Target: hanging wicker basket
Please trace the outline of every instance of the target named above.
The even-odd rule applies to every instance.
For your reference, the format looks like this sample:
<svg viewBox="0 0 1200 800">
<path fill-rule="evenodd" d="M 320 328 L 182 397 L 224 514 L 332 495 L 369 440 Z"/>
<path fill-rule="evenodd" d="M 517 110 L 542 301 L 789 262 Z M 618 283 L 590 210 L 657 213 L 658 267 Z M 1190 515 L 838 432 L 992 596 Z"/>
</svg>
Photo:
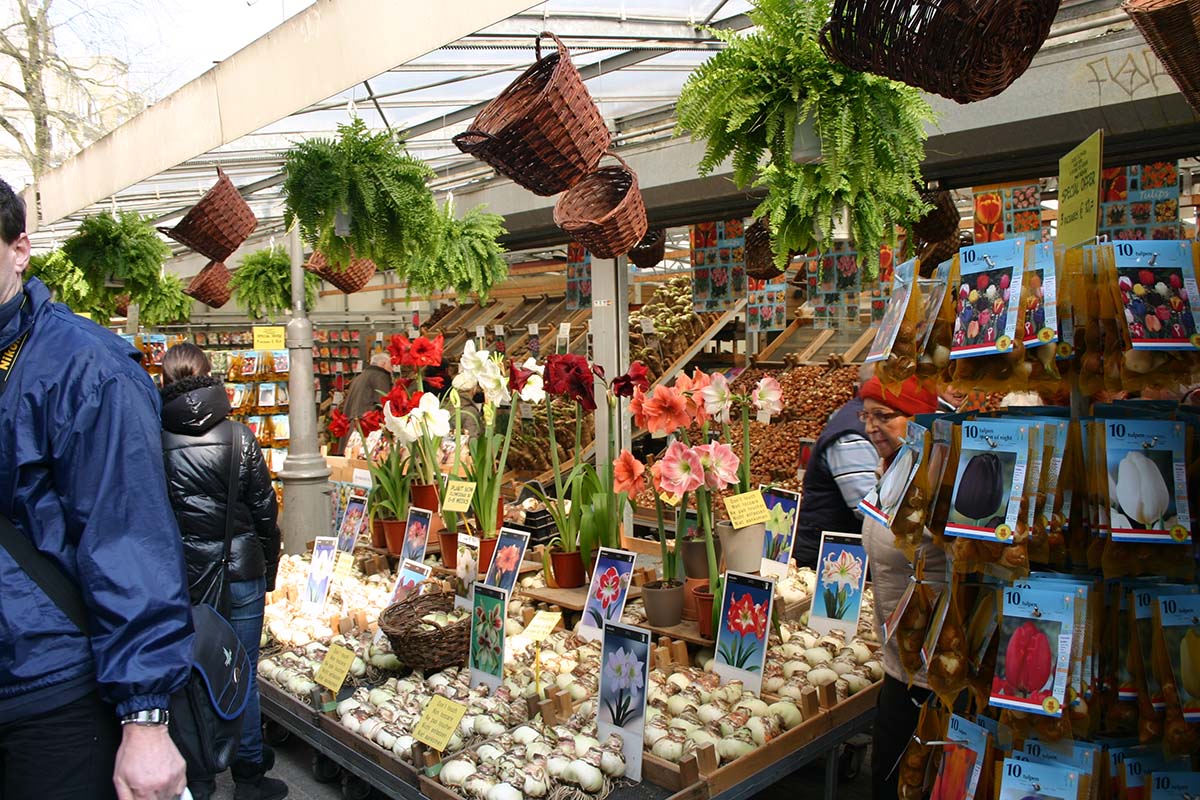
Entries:
<svg viewBox="0 0 1200 800">
<path fill-rule="evenodd" d="M 939 264 L 951 258 L 958 252 L 960 243 L 957 233 L 949 237 L 938 241 L 926 243 L 918 254 L 920 276 L 924 278 L 931 277 Z"/>
<path fill-rule="evenodd" d="M 609 152 L 621 165 L 600 167 L 583 178 L 560 197 L 554 209 L 554 222 L 572 238 L 586 247 L 595 258 L 616 258 L 629 252 L 646 234 L 648 226 L 644 203 L 635 173 L 619 155 Z"/>
<path fill-rule="evenodd" d="M 314 251 L 304 266 L 305 270 L 317 275 L 345 293 L 349 294 L 357 292 L 363 288 L 375 274 L 377 270 L 376 264 L 368 259 L 353 258 L 345 268 L 339 270 L 332 267 L 322 254 Z"/>
<path fill-rule="evenodd" d="M 220 308 L 229 301 L 231 294 L 230 280 L 231 274 L 223 262 L 215 261 L 210 261 L 208 265 L 190 280 L 187 286 L 183 291 L 186 295 L 190 296 L 214 309 Z"/>
<path fill-rule="evenodd" d="M 224 262 L 231 256 L 257 226 L 257 220 L 246 201 L 226 174 L 218 167 L 218 181 L 199 202 L 188 211 L 180 222 L 172 228 L 159 227 L 159 231 L 216 262 Z"/>
<path fill-rule="evenodd" d="M 422 616 L 432 613 L 451 611 L 454 605 L 454 594 L 445 591 L 413 596 L 384 610 L 379 617 L 379 627 L 390 641 L 393 652 L 402 664 L 414 670 L 435 671 L 454 666 L 465 666 L 469 655 L 470 617 L 433 631 L 420 630 Z"/>
<path fill-rule="evenodd" d="M 1195 112 L 1200 113 L 1200 0 L 1126 0 L 1122 5 Z"/>
<path fill-rule="evenodd" d="M 960 223 L 960 216 L 949 191 L 934 189 L 922 189 L 920 193 L 923 200 L 932 204 L 933 208 L 913 224 L 912 231 L 921 240 L 927 242 L 937 242 L 957 236 Z"/>
<path fill-rule="evenodd" d="M 757 219 L 745 229 L 745 272 L 747 277 L 759 280 L 771 280 L 785 273 L 776 266 L 769 226 L 769 218 L 765 216 Z"/>
<path fill-rule="evenodd" d="M 537 61 L 478 114 L 468 130 L 454 137 L 453 141 L 460 150 L 486 163 L 521 186 L 540 196 L 551 196 L 568 189 L 593 170 L 609 147 L 610 135 L 602 117 L 561 39 L 549 32 L 542 32 L 536 42 Z M 542 58 L 540 38 L 548 36 L 556 42 L 557 51 Z"/>
<path fill-rule="evenodd" d="M 1024 73 L 1049 33 L 1061 0 L 833 0 L 830 19 L 821 32 L 821 45 L 829 57 L 854 70 L 885 76 L 965 104 L 998 95 Z"/>
<path fill-rule="evenodd" d="M 665 255 L 665 229 L 655 229 L 648 232 L 637 245 L 629 251 L 628 257 L 639 269 L 651 269 L 661 263 Z"/>
</svg>

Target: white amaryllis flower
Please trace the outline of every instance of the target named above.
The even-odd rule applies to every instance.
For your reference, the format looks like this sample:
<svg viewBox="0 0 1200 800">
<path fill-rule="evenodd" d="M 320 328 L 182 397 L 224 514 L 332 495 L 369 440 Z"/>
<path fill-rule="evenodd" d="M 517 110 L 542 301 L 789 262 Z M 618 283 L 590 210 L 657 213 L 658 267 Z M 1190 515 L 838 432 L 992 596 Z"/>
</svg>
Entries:
<svg viewBox="0 0 1200 800">
<path fill-rule="evenodd" d="M 539 404 L 545 401 L 546 395 L 544 388 L 544 366 L 538 364 L 534 358 L 530 357 L 521 365 L 523 369 L 532 371 L 534 374 L 527 379 L 525 386 L 519 393 L 520 399 L 526 403 Z"/>
<path fill-rule="evenodd" d="M 421 430 L 413 418 L 413 411 L 403 416 L 396 416 L 392 411 L 391 404 L 387 402 L 384 406 L 385 425 L 397 441 L 406 444 L 414 442 L 421 434 Z"/>
<path fill-rule="evenodd" d="M 410 413 L 410 417 L 414 416 L 418 418 L 416 422 L 426 434 L 438 439 L 442 438 L 450 434 L 451 430 L 450 412 L 442 407 L 437 396 L 428 392 L 423 394 L 416 408 Z"/>
<path fill-rule="evenodd" d="M 1170 504 L 1171 495 L 1161 472 L 1153 460 L 1139 452 L 1131 451 L 1125 455 L 1118 467 L 1116 487 L 1120 507 L 1125 515 L 1138 522 L 1148 529 L 1160 524 Z"/>
<path fill-rule="evenodd" d="M 499 357 L 490 357 L 478 374 L 478 385 L 484 391 L 485 402 L 495 407 L 505 405 L 511 401 L 511 394 L 508 388 L 508 376 Z"/>
<path fill-rule="evenodd" d="M 728 382 L 722 373 L 714 373 L 711 377 L 710 383 L 701 390 L 700 394 L 705 412 L 718 423 L 728 423 L 730 419 L 730 411 L 732 403 L 732 394 L 728 386 Z"/>
<path fill-rule="evenodd" d="M 480 376 L 486 365 L 492 361 L 488 350 L 477 350 L 473 340 L 468 339 L 460 362 L 458 372 L 452 382 L 453 387 L 460 392 L 470 395 L 480 386 Z"/>
<path fill-rule="evenodd" d="M 774 417 L 782 413 L 782 390 L 778 380 L 768 375 L 762 378 L 757 385 L 752 395 L 753 405 L 757 412 Z"/>
<path fill-rule="evenodd" d="M 848 551 L 842 550 L 835 559 L 833 553 L 828 553 L 822 566 L 822 577 L 825 583 L 830 586 L 841 585 L 849 589 L 857 589 L 863 574 L 863 562 Z"/>
</svg>

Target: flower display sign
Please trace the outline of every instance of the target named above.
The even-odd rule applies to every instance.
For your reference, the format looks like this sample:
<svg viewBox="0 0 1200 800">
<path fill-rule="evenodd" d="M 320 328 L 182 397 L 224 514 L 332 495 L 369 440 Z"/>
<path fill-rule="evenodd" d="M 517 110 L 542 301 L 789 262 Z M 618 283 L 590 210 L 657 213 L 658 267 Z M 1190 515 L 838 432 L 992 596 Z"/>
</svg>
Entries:
<svg viewBox="0 0 1200 800">
<path fill-rule="evenodd" d="M 1186 423 L 1160 420 L 1114 420 L 1104 421 L 1109 499 L 1108 513 L 1113 541 L 1135 542 L 1188 543 L 1192 538 L 1186 479 L 1186 446 L 1188 429 Z"/>
<path fill-rule="evenodd" d="M 769 513 L 763 544 L 762 564 L 759 572 L 765 576 L 786 577 L 798 522 L 799 494 L 793 491 L 770 487 L 761 487 L 763 491 L 763 498 Z"/>
<path fill-rule="evenodd" d="M 494 688 L 502 684 L 505 643 L 505 616 L 508 593 L 496 587 L 476 583 L 474 587 L 472 610 L 472 620 L 470 646 L 471 685 L 484 684 Z"/>
<path fill-rule="evenodd" d="M 592 640 L 599 639 L 606 623 L 621 620 L 636 557 L 634 552 L 601 547 L 599 551 L 588 592 L 587 601 L 578 633 L 581 637 Z"/>
<path fill-rule="evenodd" d="M 650 643 L 650 631 L 616 622 L 605 622 L 603 629 L 597 722 L 600 741 L 605 741 L 614 732 L 621 738 L 626 764 L 626 778 L 640 782 L 648 682 Z"/>
<path fill-rule="evenodd" d="M 408 510 L 404 541 L 402 547 L 401 560 L 406 559 L 420 564 L 424 559 L 430 530 L 433 511 L 413 506 Z"/>
<path fill-rule="evenodd" d="M 367 518 L 367 498 L 359 496 L 352 496 L 347 502 L 340 526 L 338 530 L 337 545 L 337 551 L 352 553 L 356 542 L 364 529 Z"/>
<path fill-rule="evenodd" d="M 478 538 L 467 534 L 459 533 L 457 537 L 457 563 L 454 582 L 456 607 L 471 608 L 472 590 L 477 580 L 479 564 L 480 542 Z"/>
<path fill-rule="evenodd" d="M 718 628 L 716 634 L 716 655 L 713 668 L 723 682 L 740 679 L 749 691 L 760 693 L 772 611 L 775 582 L 771 579 L 730 571 L 725 574 L 724 591 Z"/>
<path fill-rule="evenodd" d="M 1009 588 L 1004 591 L 1003 612 L 999 650 L 989 705 L 1053 717 L 1061 717 L 1065 700 L 1075 622 L 1075 594 L 1070 591 Z"/>
<path fill-rule="evenodd" d="M 487 585 L 500 588 L 506 594 L 510 594 L 514 588 L 529 540 L 529 533 L 506 528 L 502 528 L 500 533 L 492 561 L 485 579 Z"/>
<path fill-rule="evenodd" d="M 810 613 L 809 626 L 823 634 L 839 629 L 851 637 L 857 629 L 868 566 L 868 558 L 861 535 L 823 531 L 818 556 L 816 585 Z"/>
</svg>

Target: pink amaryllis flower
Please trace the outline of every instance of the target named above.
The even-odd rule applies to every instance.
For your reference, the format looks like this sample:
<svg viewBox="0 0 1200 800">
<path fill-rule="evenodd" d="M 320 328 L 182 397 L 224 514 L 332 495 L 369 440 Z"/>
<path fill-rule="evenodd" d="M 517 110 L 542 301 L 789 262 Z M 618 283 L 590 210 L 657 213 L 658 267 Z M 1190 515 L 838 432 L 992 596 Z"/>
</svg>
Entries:
<svg viewBox="0 0 1200 800">
<path fill-rule="evenodd" d="M 704 472 L 699 455 L 692 449 L 677 441 L 670 444 L 661 462 L 660 476 L 663 490 L 669 494 L 679 496 L 687 492 L 694 491 L 704 485 Z"/>
<path fill-rule="evenodd" d="M 645 487 L 645 466 L 633 456 L 629 449 L 623 449 L 618 456 L 613 465 L 614 491 L 619 493 L 623 492 L 632 497 L 636 497 Z"/>
<path fill-rule="evenodd" d="M 754 407 L 760 415 L 764 414 L 771 417 L 778 416 L 782 411 L 782 390 L 778 380 L 768 375 L 759 381 L 753 393 L 752 398 Z"/>
<path fill-rule="evenodd" d="M 714 373 L 711 377 L 709 383 L 701 392 L 704 408 L 707 414 L 720 424 L 729 423 L 733 396 L 729 388 L 727 380 L 722 373 Z"/>
<path fill-rule="evenodd" d="M 710 444 L 695 446 L 694 450 L 699 456 L 703 470 L 705 486 L 711 490 L 719 491 L 738 481 L 737 471 L 740 464 L 739 458 L 728 444 L 718 442 Z"/>
</svg>

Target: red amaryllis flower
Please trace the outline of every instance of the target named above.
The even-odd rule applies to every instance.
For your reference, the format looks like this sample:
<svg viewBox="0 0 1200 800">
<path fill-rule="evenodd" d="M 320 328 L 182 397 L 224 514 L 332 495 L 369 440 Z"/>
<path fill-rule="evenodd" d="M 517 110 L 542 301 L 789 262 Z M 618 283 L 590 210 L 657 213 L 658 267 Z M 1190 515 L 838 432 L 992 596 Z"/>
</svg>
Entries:
<svg viewBox="0 0 1200 800">
<path fill-rule="evenodd" d="M 607 609 L 610 604 L 615 603 L 620 594 L 620 577 L 616 569 L 610 566 L 599 578 L 596 597 L 601 603 L 603 609 Z"/>
<path fill-rule="evenodd" d="M 408 365 L 416 368 L 438 366 L 442 359 L 444 340 L 443 334 L 439 334 L 432 340 L 426 337 L 418 337 L 411 342 L 411 348 L 408 353 L 409 359 Z"/>
<path fill-rule="evenodd" d="M 648 391 L 649 385 L 647 368 L 640 360 L 631 363 L 628 373 L 614 378 L 612 388 L 615 395 L 619 397 L 633 397 L 635 390 Z"/>
<path fill-rule="evenodd" d="M 383 412 L 377 408 L 362 415 L 358 421 L 363 437 L 369 436 L 381 427 L 383 423 Z"/>
<path fill-rule="evenodd" d="M 522 368 L 515 359 L 509 361 L 509 374 L 508 387 L 509 391 L 515 394 L 518 393 L 524 389 L 530 377 L 535 374 L 533 370 Z"/>
<path fill-rule="evenodd" d="M 614 492 L 623 492 L 634 497 L 644 489 L 645 485 L 644 475 L 645 467 L 641 462 L 636 459 L 628 449 L 623 449 L 613 463 Z"/>
<path fill-rule="evenodd" d="M 422 380 L 423 384 L 434 389 L 440 389 L 444 388 L 445 380 L 443 376 L 424 376 Z"/>
<path fill-rule="evenodd" d="M 328 430 L 331 436 L 339 439 L 347 435 L 350 429 L 350 420 L 339 408 L 334 408 L 331 414 L 331 418 L 328 426 Z"/>
<path fill-rule="evenodd" d="M 390 342 L 387 348 L 392 360 L 392 365 L 407 365 L 412 344 L 404 334 L 396 334 L 390 337 Z"/>
<path fill-rule="evenodd" d="M 739 635 L 744 635 L 755 632 L 756 626 L 755 606 L 749 593 L 745 593 L 739 598 L 731 603 L 727 615 L 727 626 L 730 631 Z"/>
<path fill-rule="evenodd" d="M 582 356 L 571 354 L 552 354 L 547 357 L 545 376 L 545 388 L 548 393 L 576 401 L 587 411 L 594 411 L 596 407 L 594 396 L 594 383 L 593 374 L 586 359 Z"/>
<path fill-rule="evenodd" d="M 396 381 L 391 391 L 380 399 L 381 407 L 386 408 L 390 402 L 392 413 L 396 416 L 405 416 L 415 406 L 417 399 L 409 396 L 407 390 L 408 380 L 401 379 Z"/>
</svg>

